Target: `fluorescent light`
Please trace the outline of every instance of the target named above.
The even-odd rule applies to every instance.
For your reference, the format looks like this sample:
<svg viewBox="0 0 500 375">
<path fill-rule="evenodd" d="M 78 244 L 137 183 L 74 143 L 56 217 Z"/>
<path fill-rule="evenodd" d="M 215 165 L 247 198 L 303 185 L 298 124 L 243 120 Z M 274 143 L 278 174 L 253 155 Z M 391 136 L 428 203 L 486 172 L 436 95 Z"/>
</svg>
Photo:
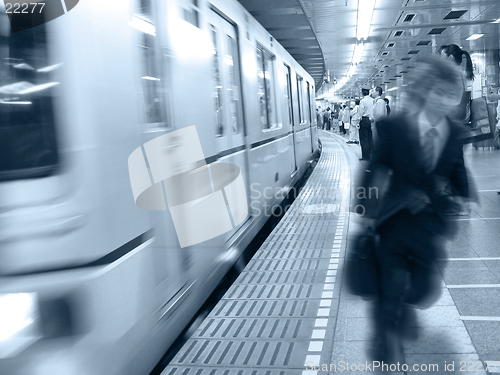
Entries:
<svg viewBox="0 0 500 375">
<path fill-rule="evenodd" d="M 373 11 L 375 4 L 375 0 L 364 0 L 357 3 L 363 7 L 358 7 L 357 31 L 356 36 L 358 40 L 364 39 L 366 40 L 368 38 L 372 20 Z"/>
<path fill-rule="evenodd" d="M 357 43 L 354 48 L 353 60 L 353 64 L 359 64 L 359 63 L 361 59 L 365 48 L 364 43 Z"/>
<path fill-rule="evenodd" d="M 160 79 L 158 78 L 148 76 L 144 76 L 140 78 L 147 80 L 160 81 Z"/>
<path fill-rule="evenodd" d="M 388 89 L 387 92 L 394 91 L 398 89 L 400 87 L 395 87 Z"/>
<path fill-rule="evenodd" d="M 42 68 L 37 70 L 37 72 L 44 72 L 44 73 L 53 71 L 57 69 L 58 68 L 63 65 L 63 63 L 60 63 L 56 64 Z"/>
<path fill-rule="evenodd" d="M 131 22 L 130 20 L 128 25 L 140 31 L 151 35 L 156 36 L 155 27 L 152 23 L 142 18 L 140 18 L 134 15 Z"/>
<path fill-rule="evenodd" d="M 22 95 L 29 94 L 31 93 L 40 91 L 56 86 L 60 84 L 59 82 L 51 82 L 43 84 L 34 86 L 33 86 L 24 90 L 19 91 L 18 94 Z"/>
<path fill-rule="evenodd" d="M 476 40 L 482 37 L 485 34 L 472 34 L 471 36 L 466 39 L 467 40 Z"/>
<path fill-rule="evenodd" d="M 0 99 L 0 104 L 15 105 L 31 105 L 32 103 L 33 102 L 27 101 L 8 101 Z"/>
<path fill-rule="evenodd" d="M 347 77 L 351 77 L 355 73 L 356 67 L 353 63 L 349 68 L 347 72 Z"/>
</svg>

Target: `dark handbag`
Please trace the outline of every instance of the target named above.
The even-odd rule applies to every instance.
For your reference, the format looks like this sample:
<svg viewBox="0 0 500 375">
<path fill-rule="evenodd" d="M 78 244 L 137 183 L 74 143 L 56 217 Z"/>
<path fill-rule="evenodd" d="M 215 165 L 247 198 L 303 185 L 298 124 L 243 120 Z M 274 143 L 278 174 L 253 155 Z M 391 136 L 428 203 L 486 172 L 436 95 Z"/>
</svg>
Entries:
<svg viewBox="0 0 500 375">
<path fill-rule="evenodd" d="M 478 142 L 493 138 L 493 134 L 490 123 L 486 99 L 484 96 L 470 100 L 470 122 L 464 131 L 460 138 L 461 138 L 463 143 L 471 143 Z"/>
<path fill-rule="evenodd" d="M 350 243 L 345 265 L 345 274 L 344 278 L 347 290 L 353 294 L 367 299 L 376 298 L 378 295 L 378 265 L 376 257 L 376 237 L 374 232 L 369 233 L 363 233 L 356 236 Z"/>
</svg>

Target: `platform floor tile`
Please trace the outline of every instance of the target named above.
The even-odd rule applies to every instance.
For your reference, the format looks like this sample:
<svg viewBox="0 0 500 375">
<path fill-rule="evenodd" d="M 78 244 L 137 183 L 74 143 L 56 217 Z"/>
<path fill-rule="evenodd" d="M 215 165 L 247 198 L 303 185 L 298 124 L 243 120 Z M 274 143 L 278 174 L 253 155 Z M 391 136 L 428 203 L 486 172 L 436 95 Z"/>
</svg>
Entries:
<svg viewBox="0 0 500 375">
<path fill-rule="evenodd" d="M 290 208 L 233 284 L 201 325 L 195 331 L 164 371 L 162 375 L 317 375 L 308 365 L 330 360 L 333 348 L 334 331 L 339 305 L 340 285 L 338 281 L 340 260 L 345 254 L 349 192 L 349 170 L 346 166 L 346 157 L 340 145 L 329 137 L 322 137 L 323 151 L 320 159 L 309 179 Z"/>
</svg>

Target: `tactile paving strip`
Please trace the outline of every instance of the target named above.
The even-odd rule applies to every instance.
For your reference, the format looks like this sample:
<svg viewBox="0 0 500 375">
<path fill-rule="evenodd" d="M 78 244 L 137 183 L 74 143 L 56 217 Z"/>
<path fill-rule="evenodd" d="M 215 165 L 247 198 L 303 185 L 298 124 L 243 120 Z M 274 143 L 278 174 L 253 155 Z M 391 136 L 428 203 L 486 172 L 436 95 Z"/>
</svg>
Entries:
<svg viewBox="0 0 500 375">
<path fill-rule="evenodd" d="M 300 374 L 305 370 L 305 358 L 329 358 L 333 346 L 334 322 L 338 307 L 338 299 L 333 297 L 338 292 L 335 284 L 340 257 L 344 250 L 341 246 L 344 231 L 346 176 L 346 158 L 341 146 L 329 137 L 322 137 L 323 151 L 315 170 L 288 211 L 214 309 L 177 354 L 162 375 L 279 375 Z M 328 207 L 329 213 L 321 211 L 323 207 Z"/>
</svg>

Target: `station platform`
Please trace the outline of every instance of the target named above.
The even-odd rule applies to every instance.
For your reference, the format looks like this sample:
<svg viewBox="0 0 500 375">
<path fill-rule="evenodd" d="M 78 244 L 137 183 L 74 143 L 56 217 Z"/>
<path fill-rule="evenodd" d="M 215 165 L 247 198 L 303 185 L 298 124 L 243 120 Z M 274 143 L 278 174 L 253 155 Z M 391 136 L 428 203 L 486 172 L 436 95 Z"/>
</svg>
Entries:
<svg viewBox="0 0 500 375">
<path fill-rule="evenodd" d="M 320 160 L 294 203 L 231 287 L 162 373 L 168 375 L 299 375 L 334 374 L 348 371 L 352 374 L 378 373 L 383 369 L 365 366 L 370 364 L 366 351 L 372 336 L 368 302 L 348 294 L 342 286 L 342 272 L 349 232 L 357 230 L 350 218 L 349 207 L 352 180 L 362 166 L 359 145 L 347 145 L 345 136 L 319 131 L 323 147 Z M 413 365 L 418 365 L 418 372 L 437 374 L 465 373 L 486 374 L 486 364 L 490 373 L 500 373 L 500 196 L 496 192 L 500 187 L 499 151 L 478 151 L 466 148 L 467 165 L 475 177 L 483 203 L 466 217 L 457 217 L 461 232 L 448 247 L 449 259 L 447 267 L 437 263 L 443 277 L 441 300 L 430 309 L 416 311 L 421 334 L 417 341 L 404 343 L 404 358 L 412 373 Z"/>
</svg>

